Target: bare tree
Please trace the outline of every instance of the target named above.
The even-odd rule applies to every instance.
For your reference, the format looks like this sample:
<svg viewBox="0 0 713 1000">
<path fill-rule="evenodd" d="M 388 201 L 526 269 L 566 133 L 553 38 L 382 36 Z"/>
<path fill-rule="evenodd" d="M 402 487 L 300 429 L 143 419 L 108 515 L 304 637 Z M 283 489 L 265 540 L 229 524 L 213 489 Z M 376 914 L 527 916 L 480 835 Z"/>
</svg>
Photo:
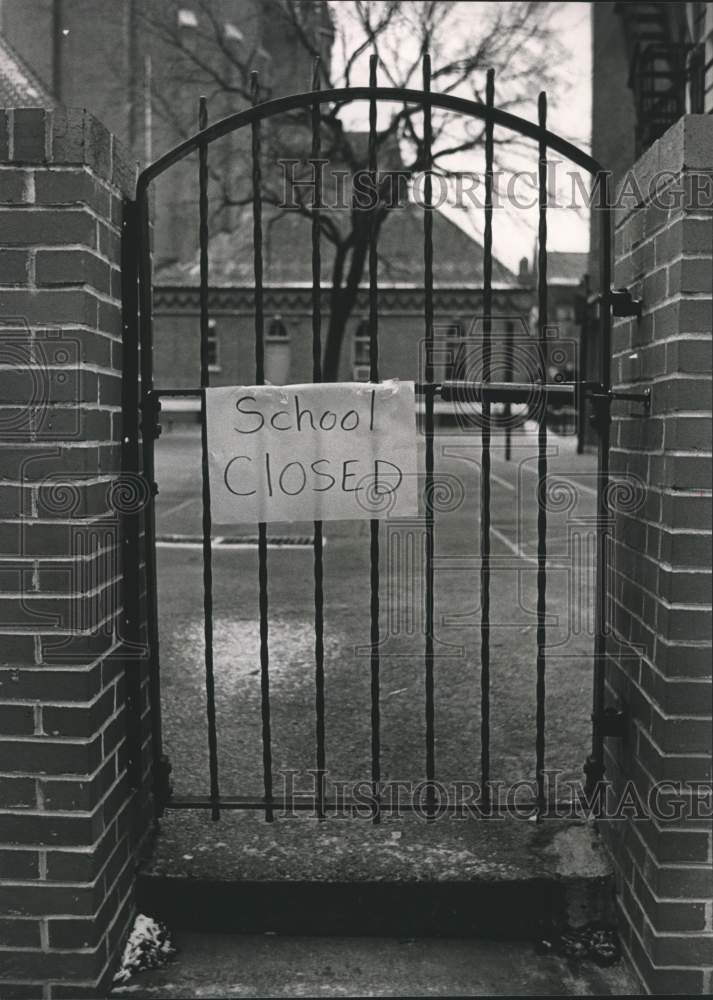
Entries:
<svg viewBox="0 0 713 1000">
<path fill-rule="evenodd" d="M 363 83 L 369 55 L 377 56 L 380 80 L 385 86 L 420 88 L 423 54 L 431 52 L 433 90 L 483 101 L 487 69 L 496 71 L 498 107 L 515 112 L 525 104 L 532 108 L 537 90 L 558 85 L 562 55 L 552 19 L 558 4 L 516 0 L 512 2 L 479 3 L 448 0 L 362 0 L 327 5 L 300 0 L 262 0 L 264 8 L 307 59 L 320 60 L 321 87 L 330 89 Z M 265 59 L 258 25 L 240 39 L 227 28 L 216 0 L 193 0 L 198 22 L 188 38 L 179 21 L 180 0 L 164 0 L 145 7 L 142 16 L 151 35 L 172 54 L 171 73 L 175 85 L 202 83 L 210 96 L 229 98 L 233 109 L 280 95 L 267 77 L 256 88 L 255 71 Z M 395 203 L 393 175 L 379 173 L 374 207 L 367 211 L 354 200 L 346 212 L 319 212 L 320 231 L 331 246 L 330 305 L 323 368 L 325 380 L 336 380 L 347 322 L 354 308 L 368 255 L 370 227 L 373 223 L 377 236 Z M 426 165 L 420 109 L 400 101 L 381 110 L 376 142 L 379 166 L 398 166 L 402 185 L 422 173 Z M 266 139 L 262 194 L 265 205 L 274 206 L 270 222 L 277 220 L 286 195 L 273 164 L 295 158 L 301 161 L 300 180 L 313 176 L 309 155 L 311 111 L 303 108 L 272 123 Z M 432 171 L 449 182 L 458 175 L 462 156 L 483 146 L 483 122 L 434 109 L 432 124 Z M 322 157 L 356 175 L 368 171 L 367 144 L 350 131 L 345 103 L 326 104 L 320 110 Z M 214 172 L 220 211 L 248 205 L 253 195 L 227 170 Z M 186 120 L 175 94 L 164 87 L 153 94 L 155 112 L 185 136 L 196 130 L 192 120 Z M 497 133 L 496 157 L 518 157 L 523 138 Z M 294 188 L 292 208 L 311 220 L 314 204 L 303 188 Z M 309 89 L 293 80 L 292 90 Z"/>
</svg>

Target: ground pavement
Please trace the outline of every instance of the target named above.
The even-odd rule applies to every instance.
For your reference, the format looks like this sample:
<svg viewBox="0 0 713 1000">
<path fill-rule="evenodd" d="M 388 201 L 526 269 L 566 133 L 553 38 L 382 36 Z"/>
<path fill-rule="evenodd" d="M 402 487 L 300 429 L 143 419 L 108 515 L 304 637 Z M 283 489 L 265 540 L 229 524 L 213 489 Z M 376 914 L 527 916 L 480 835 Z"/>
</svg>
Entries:
<svg viewBox="0 0 713 1000">
<path fill-rule="evenodd" d="M 531 943 L 466 940 L 361 938 L 308 938 L 190 933 L 175 939 L 180 951 L 175 961 L 162 969 L 142 973 L 111 994 L 136 1000 L 164 1000 L 255 997 L 345 997 L 592 996 L 641 995 L 622 964 L 607 968 L 568 958 L 536 954 Z"/>
<path fill-rule="evenodd" d="M 539 952 L 532 941 L 423 937 L 295 937 L 288 933 L 209 933 L 187 929 L 185 919 L 173 934 L 179 955 L 165 968 L 140 974 L 111 995 L 137 998 L 331 996 L 637 995 L 637 988 L 621 962 L 605 969 L 586 959 Z M 199 439 L 195 429 L 175 429 L 161 437 L 157 453 L 159 597 L 164 748 L 173 763 L 173 785 L 178 794 L 207 794 L 208 768 L 204 663 Z M 436 471 L 443 509 L 437 513 L 435 534 L 436 710 L 436 772 L 441 781 L 478 779 L 480 770 L 479 438 L 461 433 L 437 434 Z M 505 462 L 503 437 L 493 438 L 491 632 L 492 776 L 508 784 L 534 773 L 537 502 L 536 435 L 531 428 L 513 440 L 512 461 Z M 547 766 L 577 780 L 589 749 L 592 675 L 595 464 L 593 456 L 576 456 L 573 439 L 549 437 L 548 564 Z M 214 642 L 220 789 L 223 795 L 262 793 L 256 527 L 214 526 Z M 366 521 L 325 524 L 325 645 L 327 766 L 332 779 L 354 781 L 370 776 L 369 535 Z M 421 780 L 425 774 L 422 532 L 411 523 L 381 525 L 381 668 L 382 766 L 384 779 Z M 314 656 L 311 524 L 270 525 L 269 578 L 273 756 L 275 771 L 314 768 Z M 278 846 L 252 848 L 243 830 L 227 873 L 219 871 L 232 829 L 261 820 L 235 812 L 212 824 L 208 815 L 168 812 L 154 868 L 169 856 L 170 875 L 195 866 L 194 878 L 230 879 L 234 864 L 273 863 L 288 832 L 279 820 L 270 831 Z M 379 837 L 409 861 L 404 829 L 389 818 Z M 328 819 L 318 832 L 341 846 L 338 825 L 355 821 Z M 434 878 L 449 876 L 440 857 Z M 489 859 L 480 847 L 475 853 L 481 866 Z M 558 851 L 556 864 L 567 861 L 568 851 Z M 352 850 L 350 864 L 366 858 Z M 454 872 L 462 875 L 462 849 Z M 506 866 L 518 855 L 506 850 Z"/>
<path fill-rule="evenodd" d="M 197 430 L 184 428 L 167 433 L 159 440 L 157 525 L 164 749 L 173 763 L 173 783 L 177 794 L 208 793 L 208 766 L 203 639 L 202 555 L 200 541 L 200 451 Z M 435 693 L 436 774 L 443 782 L 478 779 L 480 766 L 479 436 L 450 432 L 436 437 L 436 477 L 442 492 L 435 530 Z M 505 462 L 503 437 L 494 437 L 492 471 L 491 721 L 493 778 L 508 783 L 533 778 L 535 727 L 537 484 L 536 435 L 531 429 L 513 438 L 512 461 Z M 589 749 L 592 676 L 594 510 L 596 473 L 594 456 L 576 456 L 573 439 L 550 436 L 548 563 L 547 766 L 577 780 Z M 214 648 L 220 790 L 223 795 L 262 793 L 262 780 L 256 532 L 255 526 L 214 526 L 213 567 Z M 355 782 L 370 776 L 369 523 L 334 522 L 325 524 L 325 647 L 327 768 L 332 779 Z M 384 780 L 422 780 L 425 773 L 423 596 L 423 536 L 421 526 L 386 523 L 381 530 L 381 661 L 382 767 Z M 269 536 L 278 540 L 268 553 L 270 621 L 269 634 L 274 770 L 305 772 L 314 766 L 314 656 L 311 524 L 270 525 Z M 299 544 L 283 545 L 286 536 Z"/>
</svg>

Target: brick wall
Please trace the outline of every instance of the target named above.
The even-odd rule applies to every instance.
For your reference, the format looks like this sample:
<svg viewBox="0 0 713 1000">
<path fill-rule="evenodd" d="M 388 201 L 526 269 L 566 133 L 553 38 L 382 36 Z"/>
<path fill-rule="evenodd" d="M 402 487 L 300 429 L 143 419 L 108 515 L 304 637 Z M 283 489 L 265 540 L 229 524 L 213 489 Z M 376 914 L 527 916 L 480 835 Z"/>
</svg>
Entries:
<svg viewBox="0 0 713 1000">
<path fill-rule="evenodd" d="M 710 993 L 713 986 L 713 878 L 710 807 L 711 749 L 711 299 L 713 288 L 713 117 L 689 116 L 678 122 L 634 167 L 635 188 L 642 193 L 616 209 L 614 287 L 627 287 L 644 302 L 641 319 L 617 320 L 613 333 L 613 379 L 616 388 L 651 386 L 651 414 L 642 420 L 634 406 L 614 404 L 611 461 L 613 473 L 639 478 L 645 488 L 621 506 L 615 524 L 610 595 L 615 632 L 608 665 L 609 701 L 627 712 L 627 735 L 623 741 L 608 740 L 607 772 L 620 794 L 630 780 L 629 793 L 643 797 L 642 818 L 613 819 L 606 828 L 617 862 L 623 944 L 647 989 L 655 993 Z M 659 810 L 646 796 L 662 781 L 674 783 L 659 787 Z M 662 195 L 652 199 L 650 183 L 659 175 Z"/>
<path fill-rule="evenodd" d="M 102 125 L 83 111 L 19 109 L 0 112 L 0 429 L 0 816 L 0 995 L 8 997 L 69 997 L 103 995 L 133 915 L 133 883 L 137 849 L 148 826 L 148 793 L 133 790 L 139 771 L 147 769 L 146 725 L 138 726 L 126 703 L 139 698 L 145 712 L 145 686 L 136 690 L 146 670 L 135 622 L 128 625 L 122 608 L 123 530 L 141 505 L 140 481 L 122 472 L 122 329 L 120 251 L 124 196 L 132 190 L 134 177 L 116 143 Z"/>
</svg>

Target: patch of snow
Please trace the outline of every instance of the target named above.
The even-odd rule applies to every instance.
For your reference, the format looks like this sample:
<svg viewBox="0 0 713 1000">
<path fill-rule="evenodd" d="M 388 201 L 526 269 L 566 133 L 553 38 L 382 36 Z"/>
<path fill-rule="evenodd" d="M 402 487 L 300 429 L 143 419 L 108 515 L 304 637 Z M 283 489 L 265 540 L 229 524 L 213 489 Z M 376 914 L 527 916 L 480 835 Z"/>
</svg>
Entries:
<svg viewBox="0 0 713 1000">
<path fill-rule="evenodd" d="M 175 953 L 166 927 L 152 918 L 140 913 L 136 918 L 134 925 L 125 946 L 120 967 L 114 977 L 114 983 L 125 983 L 135 974 L 146 969 L 159 967 L 165 964 Z"/>
</svg>

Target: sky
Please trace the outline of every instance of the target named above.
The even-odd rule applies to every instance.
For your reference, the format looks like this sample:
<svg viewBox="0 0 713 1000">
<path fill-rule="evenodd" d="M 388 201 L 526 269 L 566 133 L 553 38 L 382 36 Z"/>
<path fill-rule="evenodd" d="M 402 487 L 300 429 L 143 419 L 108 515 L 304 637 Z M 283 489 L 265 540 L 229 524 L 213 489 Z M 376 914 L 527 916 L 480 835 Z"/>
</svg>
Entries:
<svg viewBox="0 0 713 1000">
<path fill-rule="evenodd" d="M 589 149 L 591 126 L 591 58 L 590 3 L 568 2 L 557 6 L 554 20 L 566 53 L 565 62 L 561 67 L 563 82 L 561 93 L 548 93 L 548 128 L 585 149 Z M 537 211 L 511 207 L 494 214 L 493 241 L 495 255 L 506 265 L 516 271 L 521 257 L 532 260 L 537 224 Z M 548 210 L 548 247 L 553 250 L 587 251 L 589 242 L 588 215 L 583 208 L 554 207 Z M 483 211 L 471 206 L 465 210 L 443 209 L 460 226 L 477 237 L 482 237 Z M 566 172 L 579 170 L 567 162 L 558 165 L 558 181 L 557 202 L 565 202 L 572 184 Z M 457 17 L 465 20 L 477 16 L 479 4 L 473 0 L 459 0 Z M 350 126 L 365 129 L 365 109 L 355 107 L 346 120 Z M 523 108 L 518 113 L 523 117 L 536 119 L 537 109 L 538 80 L 532 80 L 532 111 Z M 367 83 L 366 57 L 354 74 L 353 84 Z M 348 23 L 348 3 L 341 3 L 334 6 L 341 23 Z M 535 157 L 526 169 L 537 169 Z M 584 187 L 589 187 L 586 174 L 582 179 Z"/>
</svg>

